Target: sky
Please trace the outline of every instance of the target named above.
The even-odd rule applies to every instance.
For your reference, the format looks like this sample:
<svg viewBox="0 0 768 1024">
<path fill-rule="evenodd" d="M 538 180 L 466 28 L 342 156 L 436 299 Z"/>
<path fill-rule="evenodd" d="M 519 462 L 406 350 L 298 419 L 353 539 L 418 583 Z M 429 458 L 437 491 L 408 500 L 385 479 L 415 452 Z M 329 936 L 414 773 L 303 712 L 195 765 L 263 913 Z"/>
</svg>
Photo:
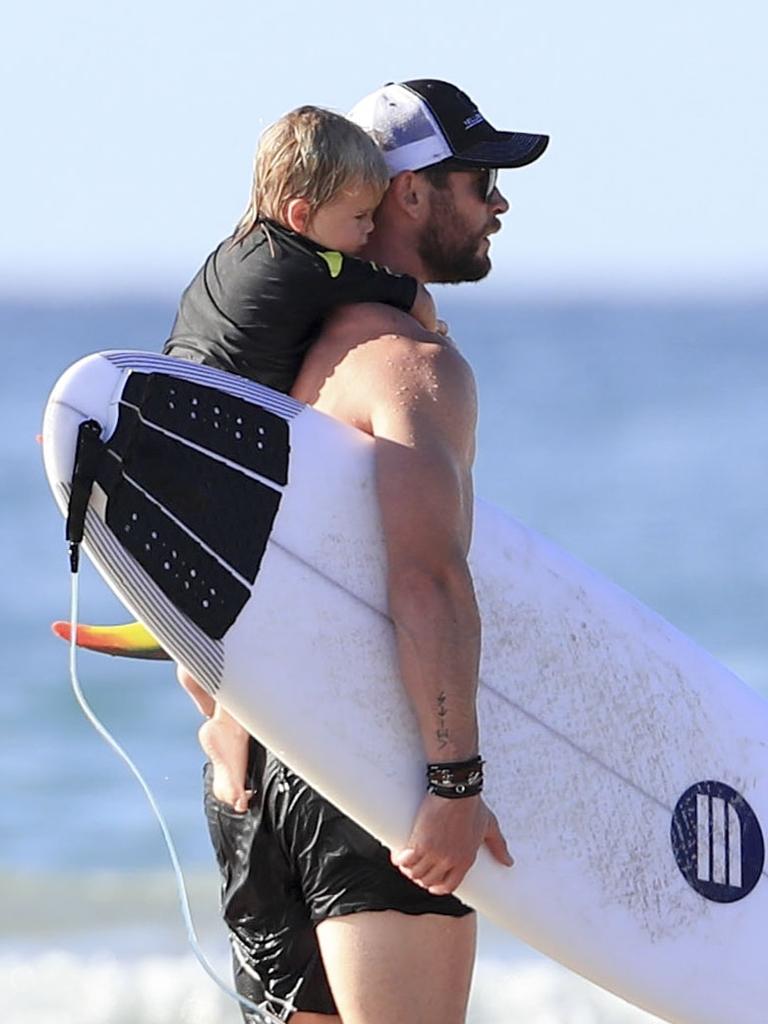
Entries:
<svg viewBox="0 0 768 1024">
<path fill-rule="evenodd" d="M 261 129 L 286 111 L 308 101 L 343 111 L 385 81 L 421 77 L 445 78 L 464 88 L 495 127 L 549 133 L 552 141 L 542 160 L 527 168 L 503 172 L 499 183 L 512 206 L 494 243 L 492 287 L 520 296 L 536 293 L 717 293 L 758 296 L 768 293 L 768 134 L 766 130 L 768 7 L 763 0 L 578 0 L 395 2 L 280 0 L 27 0 L 5 10 L 0 51 L 2 114 L 0 296 L 60 297 L 134 293 L 168 295 L 182 288 L 214 245 L 230 232 L 247 199 L 253 153 Z"/>
</svg>

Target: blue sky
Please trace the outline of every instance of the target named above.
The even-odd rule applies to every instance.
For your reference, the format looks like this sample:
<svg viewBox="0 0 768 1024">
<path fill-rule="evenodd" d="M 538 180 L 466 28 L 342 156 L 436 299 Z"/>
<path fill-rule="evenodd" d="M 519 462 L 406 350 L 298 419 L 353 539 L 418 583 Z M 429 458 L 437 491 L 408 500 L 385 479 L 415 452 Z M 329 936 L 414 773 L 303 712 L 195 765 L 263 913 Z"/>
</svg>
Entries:
<svg viewBox="0 0 768 1024">
<path fill-rule="evenodd" d="M 768 8 L 761 0 L 642 0 L 530 0 L 367 3 L 342 0 L 266 4 L 261 0 L 70 0 L 29 0 L 4 14 L 0 84 L 4 98 L 0 293 L 61 296 L 116 292 L 174 293 L 184 285 L 211 247 L 232 228 L 247 197 L 252 154 L 261 128 L 287 110 L 308 101 L 344 111 L 359 97 L 386 80 L 430 76 L 448 78 L 465 88 L 496 127 L 549 132 L 553 143 L 538 165 L 501 175 L 512 208 L 494 245 L 495 274 L 489 286 L 515 292 L 765 292 L 768 278 L 768 139 L 766 123 Z"/>
</svg>

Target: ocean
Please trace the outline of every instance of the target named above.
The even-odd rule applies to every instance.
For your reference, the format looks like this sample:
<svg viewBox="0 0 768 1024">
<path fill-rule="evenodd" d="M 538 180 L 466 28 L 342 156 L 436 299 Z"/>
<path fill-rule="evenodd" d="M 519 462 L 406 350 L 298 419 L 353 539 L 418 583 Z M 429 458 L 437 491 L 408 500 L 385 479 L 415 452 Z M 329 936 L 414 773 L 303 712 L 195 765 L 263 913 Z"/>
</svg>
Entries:
<svg viewBox="0 0 768 1024">
<path fill-rule="evenodd" d="M 498 293 L 446 290 L 437 297 L 455 338 L 476 369 L 481 407 L 476 483 L 478 492 L 545 534 L 647 602 L 768 697 L 768 304 L 751 301 L 505 301 Z M 2 552 L 0 617 L 5 663 L 0 718 L 0 769 L 6 783 L 0 813 L 0 1018 L 13 1024 L 237 1024 L 239 1010 L 206 976 L 190 954 L 162 836 L 137 784 L 82 716 L 69 687 L 66 646 L 52 636 L 47 624 L 69 614 L 69 573 L 62 523 L 46 485 L 36 438 L 47 393 L 64 367 L 89 351 L 110 348 L 159 349 L 173 317 L 174 301 L 102 299 L 69 303 L 0 302 L 0 335 L 6 355 L 0 410 Z M 199 801 L 201 757 L 196 745 L 197 714 L 166 667 L 81 655 L 80 681 L 97 712 L 146 774 L 175 836 L 204 950 L 227 976 L 227 942 L 217 915 L 217 879 Z M 603 992 L 483 922 L 470 1024 L 651 1024 L 653 1018 Z M 81 617 L 85 622 L 122 621 L 125 613 L 87 564 L 81 574 Z"/>
</svg>

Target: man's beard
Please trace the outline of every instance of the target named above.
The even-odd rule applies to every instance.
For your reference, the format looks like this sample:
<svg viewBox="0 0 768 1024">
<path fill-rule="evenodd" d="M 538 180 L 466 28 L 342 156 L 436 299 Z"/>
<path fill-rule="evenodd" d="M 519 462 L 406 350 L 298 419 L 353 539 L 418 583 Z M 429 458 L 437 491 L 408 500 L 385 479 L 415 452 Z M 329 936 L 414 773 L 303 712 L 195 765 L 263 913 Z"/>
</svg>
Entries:
<svg viewBox="0 0 768 1024">
<path fill-rule="evenodd" d="M 486 277 L 491 268 L 491 261 L 487 253 L 478 253 L 478 246 L 488 230 L 487 225 L 481 233 L 472 235 L 468 233 L 457 211 L 451 195 L 437 190 L 431 196 L 431 214 L 418 243 L 418 253 L 428 273 L 428 281 L 434 283 L 456 283 L 478 281 Z"/>
</svg>

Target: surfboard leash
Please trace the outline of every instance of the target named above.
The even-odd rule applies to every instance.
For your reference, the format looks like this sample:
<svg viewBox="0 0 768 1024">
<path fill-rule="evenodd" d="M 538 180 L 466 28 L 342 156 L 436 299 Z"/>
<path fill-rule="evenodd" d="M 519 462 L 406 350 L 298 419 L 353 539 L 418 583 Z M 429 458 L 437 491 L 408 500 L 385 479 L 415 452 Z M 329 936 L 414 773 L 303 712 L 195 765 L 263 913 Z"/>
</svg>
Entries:
<svg viewBox="0 0 768 1024">
<path fill-rule="evenodd" d="M 78 429 L 74 468 L 72 477 L 65 531 L 66 539 L 69 545 L 70 570 L 73 575 L 78 574 L 80 545 L 83 540 L 87 508 L 104 450 L 104 446 L 101 440 L 101 426 L 95 419 L 89 419 L 82 422 Z"/>
</svg>

